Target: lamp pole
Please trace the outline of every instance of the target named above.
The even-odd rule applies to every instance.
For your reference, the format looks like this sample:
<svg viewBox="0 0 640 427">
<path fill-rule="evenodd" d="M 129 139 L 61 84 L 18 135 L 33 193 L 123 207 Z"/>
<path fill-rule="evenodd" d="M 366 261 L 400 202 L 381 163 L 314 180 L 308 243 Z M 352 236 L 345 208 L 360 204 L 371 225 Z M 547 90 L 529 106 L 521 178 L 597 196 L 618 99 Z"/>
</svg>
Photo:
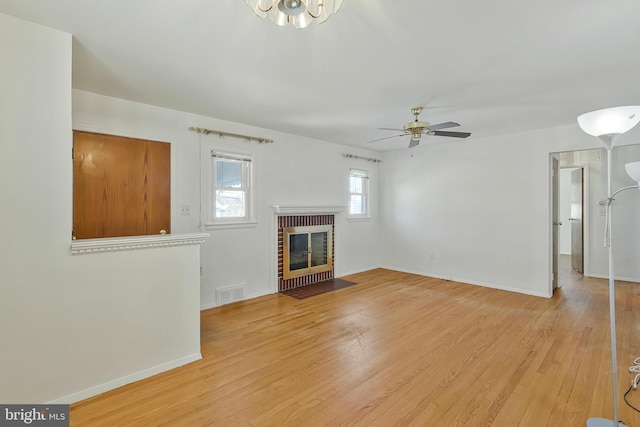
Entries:
<svg viewBox="0 0 640 427">
<path fill-rule="evenodd" d="M 611 205 L 614 195 L 628 188 L 639 188 L 636 186 L 623 188 L 612 194 L 612 150 L 614 139 L 618 136 L 627 132 L 640 122 L 640 106 L 626 106 L 622 107 L 614 107 L 583 114 L 578 117 L 578 123 L 582 130 L 591 135 L 599 138 L 604 144 L 607 151 L 607 200 L 606 211 L 607 215 L 605 241 L 605 245 L 608 249 L 609 293 L 609 308 L 610 328 L 613 408 L 613 420 L 601 418 L 591 418 L 587 420 L 586 427 L 618 427 L 626 425 L 619 422 L 618 405 L 618 379 L 617 356 L 615 296 L 615 284 L 613 250 L 611 242 Z M 634 167 L 633 174 L 627 169 L 628 174 L 637 182 L 639 181 L 638 172 Z"/>
<path fill-rule="evenodd" d="M 610 334 L 611 348 L 612 384 L 613 410 L 613 420 L 601 418 L 591 418 L 587 420 L 587 427 L 625 427 L 627 426 L 619 421 L 618 400 L 618 375 L 617 352 L 616 321 L 615 298 L 615 281 L 614 264 L 612 240 L 612 203 L 614 196 L 623 191 L 630 189 L 640 189 L 640 185 L 624 187 L 612 193 L 611 184 L 612 145 L 605 143 L 607 150 L 607 190 L 608 196 L 606 204 L 606 228 L 604 241 L 604 245 L 608 250 L 608 271 Z"/>
<path fill-rule="evenodd" d="M 613 250 L 611 243 L 611 204 L 613 200 L 611 170 L 612 172 L 612 154 L 613 140 L 616 135 L 610 134 L 598 136 L 605 145 L 607 156 L 607 186 L 606 219 L 604 245 L 608 250 L 608 276 L 609 306 L 609 320 L 611 355 L 612 388 L 613 406 L 613 420 L 609 420 L 604 418 L 591 418 L 587 420 L 587 427 L 613 427 L 626 426 L 623 424 L 619 423 L 618 400 L 618 378 L 617 355 L 616 322 L 615 297 L 615 284 Z"/>
<path fill-rule="evenodd" d="M 611 357 L 613 400 L 613 421 L 612 425 L 616 427 L 619 426 L 618 397 L 618 378 L 617 355 L 616 321 L 615 298 L 614 258 L 613 253 L 611 227 L 612 222 L 611 205 L 613 199 L 612 188 L 612 151 L 613 137 L 610 137 L 605 145 L 607 150 L 607 193 L 609 196 L 607 202 L 607 216 L 608 242 L 604 242 L 608 249 L 609 298 L 610 335 L 611 347 Z"/>
</svg>

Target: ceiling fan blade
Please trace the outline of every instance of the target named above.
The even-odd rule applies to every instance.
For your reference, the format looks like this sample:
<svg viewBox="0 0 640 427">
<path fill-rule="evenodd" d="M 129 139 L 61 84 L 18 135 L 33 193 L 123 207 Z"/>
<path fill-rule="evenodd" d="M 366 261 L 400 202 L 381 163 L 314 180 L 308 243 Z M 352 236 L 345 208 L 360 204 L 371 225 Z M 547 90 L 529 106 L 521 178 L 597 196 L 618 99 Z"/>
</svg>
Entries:
<svg viewBox="0 0 640 427">
<path fill-rule="evenodd" d="M 367 142 L 370 143 L 371 143 L 380 141 L 392 138 L 394 138 L 406 135 L 406 134 L 403 133 L 403 134 L 391 136 L 378 139 L 370 141 Z"/>
<path fill-rule="evenodd" d="M 416 146 L 420 143 L 420 139 L 419 138 L 417 139 L 412 138 L 409 143 L 409 144 L 408 148 L 412 148 Z"/>
<path fill-rule="evenodd" d="M 465 138 L 471 135 L 471 133 L 466 132 L 462 132 L 442 131 L 433 131 L 433 133 L 430 132 L 430 134 L 437 136 L 455 137 L 460 138 Z"/>
<path fill-rule="evenodd" d="M 438 124 L 427 126 L 431 130 L 438 130 L 443 129 L 460 126 L 460 124 L 459 123 L 451 122 L 444 122 Z"/>
<path fill-rule="evenodd" d="M 403 131 L 403 129 L 391 128 L 378 128 L 378 130 L 390 130 L 399 131 Z"/>
</svg>

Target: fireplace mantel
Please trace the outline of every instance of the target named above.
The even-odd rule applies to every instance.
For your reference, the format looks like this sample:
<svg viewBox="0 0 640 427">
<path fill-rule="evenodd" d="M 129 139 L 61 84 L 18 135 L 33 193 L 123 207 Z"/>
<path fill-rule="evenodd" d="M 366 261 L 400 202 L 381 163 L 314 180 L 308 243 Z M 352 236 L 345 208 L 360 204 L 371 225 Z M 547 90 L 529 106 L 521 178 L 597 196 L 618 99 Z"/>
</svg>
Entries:
<svg viewBox="0 0 640 427">
<path fill-rule="evenodd" d="M 346 206 L 306 206 L 284 205 L 273 205 L 272 208 L 276 215 L 333 215 L 337 214 L 346 210 Z"/>
</svg>

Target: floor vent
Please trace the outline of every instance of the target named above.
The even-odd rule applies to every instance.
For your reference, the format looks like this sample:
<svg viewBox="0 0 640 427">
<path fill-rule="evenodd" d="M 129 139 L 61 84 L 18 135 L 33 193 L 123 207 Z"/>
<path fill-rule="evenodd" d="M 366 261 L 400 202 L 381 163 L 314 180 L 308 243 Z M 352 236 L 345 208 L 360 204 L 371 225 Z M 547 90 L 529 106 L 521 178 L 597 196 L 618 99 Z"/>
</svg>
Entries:
<svg viewBox="0 0 640 427">
<path fill-rule="evenodd" d="M 244 300 L 244 289 L 242 285 L 238 285 L 222 288 L 216 289 L 217 301 L 218 305 L 223 305 L 238 301 Z"/>
</svg>

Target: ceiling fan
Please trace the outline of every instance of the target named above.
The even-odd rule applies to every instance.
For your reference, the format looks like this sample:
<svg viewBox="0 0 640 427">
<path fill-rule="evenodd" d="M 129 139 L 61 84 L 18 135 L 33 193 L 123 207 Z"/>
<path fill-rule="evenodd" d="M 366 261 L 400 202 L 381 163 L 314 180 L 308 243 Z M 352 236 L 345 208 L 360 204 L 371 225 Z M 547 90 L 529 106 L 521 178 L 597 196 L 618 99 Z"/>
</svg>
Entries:
<svg viewBox="0 0 640 427">
<path fill-rule="evenodd" d="M 460 126 L 460 124 L 453 122 L 447 122 L 431 125 L 427 122 L 419 121 L 418 116 L 422 112 L 423 108 L 419 106 L 411 108 L 411 113 L 415 116 L 415 120 L 404 125 L 402 129 L 388 128 L 378 128 L 381 130 L 392 130 L 404 132 L 401 134 L 369 141 L 369 143 L 407 135 L 411 136 L 408 148 L 416 147 L 420 142 L 421 135 L 430 135 L 452 137 L 465 138 L 471 135 L 471 133 L 465 132 L 442 131 L 441 129 L 445 129 Z"/>
</svg>

